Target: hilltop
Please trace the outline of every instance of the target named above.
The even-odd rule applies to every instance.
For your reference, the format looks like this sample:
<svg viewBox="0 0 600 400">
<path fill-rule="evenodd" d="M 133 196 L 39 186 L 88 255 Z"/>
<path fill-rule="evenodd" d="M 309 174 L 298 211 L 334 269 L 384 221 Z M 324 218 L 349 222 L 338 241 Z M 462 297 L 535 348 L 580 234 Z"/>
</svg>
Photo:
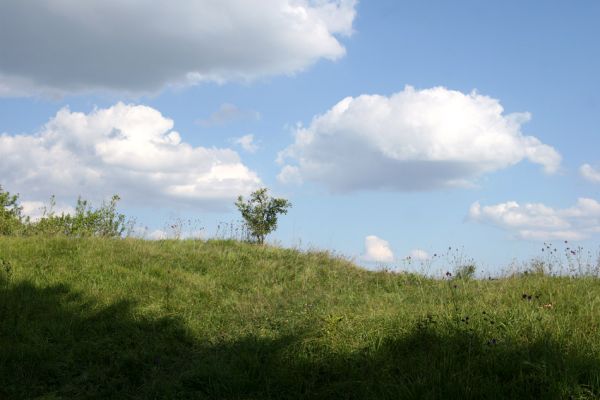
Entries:
<svg viewBox="0 0 600 400">
<path fill-rule="evenodd" d="M 125 398 L 274 399 L 319 398 L 393 399 L 404 398 L 597 398 L 600 394 L 600 280 L 593 278 L 548 277 L 541 274 L 517 275 L 494 280 L 433 279 L 411 274 L 366 271 L 325 252 L 308 252 L 229 241 L 49 238 L 36 236 L 27 238 L 0 237 L 0 399 Z"/>
</svg>

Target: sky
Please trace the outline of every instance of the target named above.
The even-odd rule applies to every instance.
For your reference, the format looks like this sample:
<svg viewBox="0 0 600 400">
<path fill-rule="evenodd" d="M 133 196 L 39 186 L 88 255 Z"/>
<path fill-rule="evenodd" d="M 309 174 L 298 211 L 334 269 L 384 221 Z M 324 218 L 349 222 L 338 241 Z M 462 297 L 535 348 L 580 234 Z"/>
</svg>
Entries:
<svg viewBox="0 0 600 400">
<path fill-rule="evenodd" d="M 144 237 L 158 238 L 174 234 L 172 225 L 182 226 L 189 236 L 211 237 L 239 219 L 234 200 L 260 187 L 268 187 L 273 195 L 289 199 L 293 206 L 268 240 L 278 245 L 332 250 L 370 268 L 409 269 L 448 252 L 449 246 L 474 259 L 482 271 L 496 272 L 515 262 L 540 256 L 544 241 L 597 251 L 600 234 L 600 154 L 600 3 L 593 1 L 445 1 L 263 0 L 256 2 L 233 0 L 124 1 L 120 0 L 4 0 L 0 2 L 0 185 L 19 195 L 25 212 L 35 217 L 53 194 L 59 211 L 70 212 L 79 195 L 97 204 L 119 193 L 121 211 L 135 219 Z M 434 268 L 446 268 L 442 259 Z"/>
</svg>

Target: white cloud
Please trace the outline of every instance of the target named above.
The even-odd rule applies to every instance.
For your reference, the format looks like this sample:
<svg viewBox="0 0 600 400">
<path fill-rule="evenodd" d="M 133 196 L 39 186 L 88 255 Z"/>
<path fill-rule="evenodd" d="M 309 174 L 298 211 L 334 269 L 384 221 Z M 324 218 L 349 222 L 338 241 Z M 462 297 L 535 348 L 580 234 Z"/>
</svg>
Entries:
<svg viewBox="0 0 600 400">
<path fill-rule="evenodd" d="M 97 109 L 87 114 L 61 109 L 38 133 L 30 135 L 0 135 L 0 173 L 4 185 L 14 192 L 19 192 L 29 200 L 47 199 L 50 194 L 57 195 L 57 201 L 71 201 L 80 194 L 91 200 L 99 201 L 116 192 L 127 202 L 141 204 L 181 204 L 209 208 L 225 208 L 238 194 L 247 194 L 258 187 L 260 181 L 257 175 L 242 163 L 237 153 L 230 149 L 195 147 L 182 141 L 179 133 L 173 130 L 173 121 L 165 117 L 158 111 L 149 107 L 119 103 L 107 109 Z"/>
<path fill-rule="evenodd" d="M 335 60 L 345 55 L 345 49 L 338 39 L 340 35 L 351 35 L 355 13 L 356 0 L 263 0 L 259 1 L 213 0 L 144 1 L 140 0 L 89 0 L 78 2 L 66 0 L 3 0 L 0 6 L 0 95 L 22 95 L 43 93 L 58 94 L 99 90 L 139 93 L 159 90 L 167 85 L 185 85 L 203 81 L 247 80 L 274 74 L 291 74 L 305 69 L 321 59 Z"/>
<path fill-rule="evenodd" d="M 157 229 L 147 233 L 143 236 L 141 237 L 146 238 L 146 237 L 150 240 L 163 240 L 168 239 L 168 237 L 167 233 L 162 230 Z"/>
<path fill-rule="evenodd" d="M 362 258 L 366 261 L 371 262 L 392 262 L 394 259 L 394 255 L 390 247 L 388 242 L 376 236 L 370 235 L 365 238 L 365 252 Z"/>
<path fill-rule="evenodd" d="M 419 261 L 425 261 L 429 259 L 430 259 L 430 255 L 425 251 L 420 249 L 415 249 L 410 252 L 409 257 L 414 260 Z"/>
<path fill-rule="evenodd" d="M 258 150 L 258 146 L 254 141 L 254 136 L 253 134 L 249 134 L 235 139 L 234 143 L 240 146 L 246 151 L 250 153 L 254 153 Z"/>
<path fill-rule="evenodd" d="M 580 198 L 574 206 L 566 209 L 555 209 L 541 203 L 527 203 L 522 205 L 514 201 L 488 206 L 482 206 L 477 202 L 472 205 L 469 212 L 469 218 L 474 221 L 497 226 L 515 234 L 518 238 L 530 240 L 580 240 L 588 238 L 595 234 L 600 232 L 600 203 L 593 199 L 585 198 Z"/>
<path fill-rule="evenodd" d="M 506 114 L 498 100 L 474 92 L 466 94 L 441 87 L 422 90 L 407 87 L 402 91 L 390 96 L 366 95 L 345 98 L 324 114 L 315 117 L 309 126 L 297 128 L 295 135 L 295 143 L 280 153 L 279 162 L 290 160 L 304 180 L 311 180 L 324 184 L 333 191 L 345 192 L 364 189 L 422 190 L 458 186 L 470 186 L 481 175 L 509 167 L 525 159 L 541 165 L 546 172 L 553 173 L 559 169 L 561 158 L 557 151 L 532 136 L 523 136 L 520 126 L 531 118 L 527 113 Z"/>
<path fill-rule="evenodd" d="M 133 232 L 133 236 L 136 237 L 149 240 L 155 240 L 178 239 L 184 240 L 191 239 L 204 239 L 204 234 L 203 230 L 179 230 L 172 228 L 166 231 L 161 229 L 157 229 L 151 230 L 146 227 L 144 228 L 136 227 Z"/>
<path fill-rule="evenodd" d="M 198 124 L 207 127 L 222 125 L 233 121 L 246 119 L 253 120 L 260 120 L 260 113 L 253 110 L 243 110 L 233 104 L 225 103 L 220 106 L 218 110 L 214 112 L 206 119 L 201 119 L 197 121 Z"/>
<path fill-rule="evenodd" d="M 22 208 L 23 215 L 28 216 L 31 221 L 37 221 L 46 215 L 51 212 L 55 215 L 69 214 L 74 215 L 76 210 L 71 206 L 64 204 L 56 204 L 52 207 L 47 203 L 40 201 L 24 201 L 19 203 Z"/>
<path fill-rule="evenodd" d="M 298 185 L 302 184 L 302 177 L 300 173 L 299 168 L 295 166 L 285 165 L 277 176 L 277 180 L 282 183 L 287 184 L 294 184 Z"/>
<path fill-rule="evenodd" d="M 589 181 L 593 183 L 600 183 L 600 171 L 594 168 L 589 164 L 583 164 L 580 168 L 580 173 L 582 177 Z"/>
</svg>

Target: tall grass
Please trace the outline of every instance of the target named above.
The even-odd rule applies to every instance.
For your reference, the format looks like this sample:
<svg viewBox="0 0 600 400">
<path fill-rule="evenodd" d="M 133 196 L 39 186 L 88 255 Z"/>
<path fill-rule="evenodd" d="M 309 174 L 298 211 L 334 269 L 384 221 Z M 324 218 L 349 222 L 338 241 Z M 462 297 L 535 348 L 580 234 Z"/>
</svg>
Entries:
<svg viewBox="0 0 600 400">
<path fill-rule="evenodd" d="M 600 280 L 589 276 L 554 276 L 538 271 L 491 280 L 445 278 L 435 279 L 419 275 L 366 271 L 325 252 L 306 252 L 220 240 L 147 241 L 130 239 L 39 237 L 23 238 L 0 237 L 0 398 L 14 399 L 115 398 L 282 399 L 442 399 L 510 398 L 587 399 L 600 398 Z"/>
</svg>

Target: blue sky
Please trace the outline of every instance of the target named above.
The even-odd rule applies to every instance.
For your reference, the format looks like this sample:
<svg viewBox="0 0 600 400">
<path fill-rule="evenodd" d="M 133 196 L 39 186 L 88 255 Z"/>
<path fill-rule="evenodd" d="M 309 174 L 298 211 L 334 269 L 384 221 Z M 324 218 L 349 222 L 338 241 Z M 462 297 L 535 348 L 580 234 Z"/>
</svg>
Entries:
<svg viewBox="0 0 600 400">
<path fill-rule="evenodd" d="M 401 265 L 405 256 L 425 257 L 459 245 L 490 272 L 507 266 L 514 258 L 524 260 L 539 254 L 543 241 L 570 241 L 595 250 L 600 236 L 600 47 L 600 5 L 594 1 L 568 2 L 387 1 L 271 0 L 257 3 L 192 1 L 145 3 L 141 1 L 39 2 L 3 1 L 0 11 L 0 185 L 19 194 L 32 214 L 53 192 L 67 211 L 79 193 L 97 202 L 118 191 L 124 211 L 157 235 L 175 218 L 192 219 L 210 236 L 219 222 L 237 219 L 232 199 L 262 185 L 291 200 L 294 205 L 270 239 L 285 245 L 325 248 L 350 256 L 365 264 Z M 247 149 L 235 142 L 246 135 Z"/>
</svg>

